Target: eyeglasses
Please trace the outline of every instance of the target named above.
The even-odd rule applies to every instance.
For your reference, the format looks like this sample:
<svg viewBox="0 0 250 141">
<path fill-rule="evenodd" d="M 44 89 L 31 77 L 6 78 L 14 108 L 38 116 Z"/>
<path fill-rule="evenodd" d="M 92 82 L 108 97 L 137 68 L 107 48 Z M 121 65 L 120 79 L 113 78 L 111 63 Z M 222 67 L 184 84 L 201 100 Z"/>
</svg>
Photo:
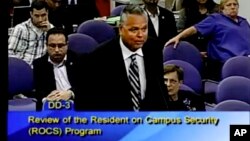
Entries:
<svg viewBox="0 0 250 141">
<path fill-rule="evenodd" d="M 179 81 L 172 79 L 164 79 L 164 83 L 167 84 L 169 80 L 170 85 L 171 84 L 175 84 Z"/>
<path fill-rule="evenodd" d="M 62 43 L 60 44 L 48 44 L 48 46 L 54 49 L 57 47 L 60 49 L 66 46 L 67 45 Z"/>
</svg>

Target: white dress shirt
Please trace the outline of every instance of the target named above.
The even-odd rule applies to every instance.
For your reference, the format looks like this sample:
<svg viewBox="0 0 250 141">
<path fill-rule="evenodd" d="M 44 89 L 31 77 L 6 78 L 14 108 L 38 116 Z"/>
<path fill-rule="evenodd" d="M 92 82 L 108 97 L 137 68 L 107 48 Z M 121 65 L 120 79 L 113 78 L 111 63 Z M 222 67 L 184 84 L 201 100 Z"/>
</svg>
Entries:
<svg viewBox="0 0 250 141">
<path fill-rule="evenodd" d="M 59 64 L 56 64 L 52 62 L 50 58 L 48 60 L 52 65 L 53 63 L 54 72 L 56 84 L 56 90 L 62 91 L 69 90 L 71 87 L 70 83 L 68 79 L 67 72 L 65 64 L 65 62 L 67 58 L 67 56 L 65 56 L 63 61 Z"/>
<path fill-rule="evenodd" d="M 68 0 L 68 5 L 71 5 L 71 1 L 73 0 Z M 74 0 L 74 4 L 77 5 L 77 0 Z"/>
<path fill-rule="evenodd" d="M 141 96 L 143 100 L 145 96 L 146 86 L 146 77 L 144 63 L 143 53 L 141 48 L 139 49 L 134 52 L 130 51 L 123 43 L 120 37 L 120 44 L 122 52 L 123 58 L 125 63 L 127 74 L 128 77 L 129 73 L 129 68 L 131 61 L 130 55 L 131 56 L 133 54 L 137 54 L 136 56 L 136 60 L 138 65 L 140 81 L 141 91 Z"/>
<path fill-rule="evenodd" d="M 63 91 L 69 90 L 71 87 L 71 85 L 68 79 L 67 72 L 65 64 L 66 58 L 67 60 L 67 56 L 66 54 L 63 60 L 60 64 L 55 64 L 50 58 L 49 56 L 48 61 L 49 62 L 53 65 L 53 69 L 56 83 L 56 90 Z M 46 100 L 47 100 L 46 97 L 42 99 L 43 104 Z M 74 94 L 71 90 L 71 97 L 75 98 L 74 97 Z"/>
</svg>

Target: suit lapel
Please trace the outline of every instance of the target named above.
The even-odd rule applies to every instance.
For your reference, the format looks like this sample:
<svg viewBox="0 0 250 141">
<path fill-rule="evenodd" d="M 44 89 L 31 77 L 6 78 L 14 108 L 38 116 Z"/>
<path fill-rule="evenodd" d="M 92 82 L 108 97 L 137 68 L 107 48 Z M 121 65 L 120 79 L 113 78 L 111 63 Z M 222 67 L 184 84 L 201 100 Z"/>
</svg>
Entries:
<svg viewBox="0 0 250 141">
<path fill-rule="evenodd" d="M 108 59 L 112 62 L 113 66 L 113 70 L 110 74 L 112 75 L 113 83 L 117 83 L 119 88 L 120 93 L 117 93 L 115 90 L 114 93 L 119 101 L 120 104 L 124 106 L 121 107 L 128 107 L 125 109 L 131 108 L 132 110 L 132 102 L 130 92 L 130 87 L 129 80 L 128 80 L 126 68 L 122 53 L 121 48 L 119 42 L 119 38 L 114 42 L 114 46 L 112 46 L 110 52 L 112 49 L 113 58 Z M 114 59 L 115 58 L 117 59 Z"/>
<path fill-rule="evenodd" d="M 47 76 L 48 84 L 49 82 L 48 86 L 52 86 L 51 87 L 54 91 L 56 88 L 56 83 L 55 78 L 53 65 L 49 62 L 48 61 L 48 55 L 47 55 L 44 57 L 45 61 L 44 59 L 45 64 L 44 68 L 47 68 L 42 71 L 44 71 L 48 72 L 43 74 L 47 74 L 43 77 L 46 77 Z"/>
<path fill-rule="evenodd" d="M 68 51 L 67 58 L 67 59 L 65 63 L 67 73 L 68 79 L 71 85 L 74 80 L 73 81 L 74 78 L 73 76 L 74 72 L 73 68 L 74 69 L 73 67 L 74 65 L 73 55 L 75 55 L 70 53 L 72 52 Z"/>
<path fill-rule="evenodd" d="M 115 45 L 111 47 L 114 48 L 110 50 L 114 50 L 114 53 L 111 54 L 114 54 L 114 58 L 118 58 L 116 59 L 112 59 L 111 57 L 112 61 L 112 64 L 116 65 L 113 67 L 117 67 L 118 71 L 117 69 L 118 73 L 116 72 L 113 73 L 122 74 L 119 76 L 123 76 L 121 78 L 124 82 L 122 83 L 128 83 L 128 81 L 126 69 L 125 64 L 122 53 L 121 48 L 119 42 L 119 37 L 116 41 L 115 39 Z"/>
<path fill-rule="evenodd" d="M 148 35 L 152 37 L 155 37 L 156 39 L 157 35 L 155 31 L 154 27 L 149 15 L 148 16 Z"/>
<path fill-rule="evenodd" d="M 166 29 L 163 27 L 167 25 L 164 24 L 165 18 L 165 17 L 162 13 L 161 7 L 158 7 L 160 12 L 159 17 L 158 15 L 159 23 L 159 29 Z M 159 37 L 161 37 L 162 32 L 168 32 L 166 31 L 159 30 Z"/>
<path fill-rule="evenodd" d="M 158 36 L 157 35 L 154 28 L 153 24 L 147 12 L 148 18 L 148 30 L 149 30 L 148 32 L 149 36 L 157 38 L 158 37 L 161 37 L 162 33 L 163 32 L 167 32 L 163 30 L 159 30 Z M 158 6 L 160 13 L 158 17 L 159 21 L 159 29 L 165 29 L 166 23 L 165 24 L 166 19 L 164 18 L 166 18 L 163 13 L 161 7 Z"/>
<path fill-rule="evenodd" d="M 155 71 L 154 70 L 158 68 L 154 68 L 159 66 L 155 65 L 156 62 L 154 61 L 157 61 L 154 55 L 154 51 L 151 49 L 153 49 L 158 46 L 153 46 L 156 45 L 149 42 L 146 42 L 143 47 L 142 49 L 144 58 L 144 62 L 146 78 L 146 90 L 145 97 L 142 103 L 142 110 L 145 110 L 153 106 L 151 105 L 158 93 L 158 85 L 156 79 L 156 75 L 157 75 Z"/>
<path fill-rule="evenodd" d="M 153 67 L 149 65 L 151 64 L 150 61 L 151 61 L 149 52 L 147 51 L 146 44 L 145 44 L 142 49 L 143 53 L 144 63 L 145 71 L 147 83 L 146 84 L 146 88 L 148 88 L 148 84 L 150 84 L 148 82 L 150 81 L 147 81 L 151 79 L 149 79 L 151 72 L 151 67 Z"/>
</svg>

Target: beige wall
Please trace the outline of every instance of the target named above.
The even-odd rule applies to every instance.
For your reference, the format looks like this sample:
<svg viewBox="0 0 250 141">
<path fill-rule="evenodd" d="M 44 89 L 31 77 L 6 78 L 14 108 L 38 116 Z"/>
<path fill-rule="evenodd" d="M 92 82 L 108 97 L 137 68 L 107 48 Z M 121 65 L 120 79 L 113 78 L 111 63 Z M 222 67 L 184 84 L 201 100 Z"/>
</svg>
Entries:
<svg viewBox="0 0 250 141">
<path fill-rule="evenodd" d="M 239 15 L 247 19 L 250 24 L 250 8 L 249 10 L 250 4 L 250 0 L 239 0 Z"/>
<path fill-rule="evenodd" d="M 142 4 L 143 3 L 142 0 L 130 0 L 130 3 L 137 4 Z"/>
<path fill-rule="evenodd" d="M 172 5 L 173 1 L 176 1 L 174 0 L 165 0 L 165 7 L 170 10 L 172 9 Z"/>
<path fill-rule="evenodd" d="M 172 10 L 172 9 L 175 2 L 176 10 L 177 11 L 178 11 L 182 9 L 182 4 L 183 0 L 165 0 L 165 4 L 167 9 Z"/>
</svg>

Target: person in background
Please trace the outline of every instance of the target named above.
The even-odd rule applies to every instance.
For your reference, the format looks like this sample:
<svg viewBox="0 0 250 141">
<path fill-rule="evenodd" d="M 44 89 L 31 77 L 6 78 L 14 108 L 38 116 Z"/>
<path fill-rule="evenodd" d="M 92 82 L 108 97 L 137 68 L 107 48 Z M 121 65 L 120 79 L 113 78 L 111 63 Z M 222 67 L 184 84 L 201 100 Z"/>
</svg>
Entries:
<svg viewBox="0 0 250 141">
<path fill-rule="evenodd" d="M 35 97 L 37 100 L 37 110 L 42 110 L 42 103 L 46 100 L 52 101 L 59 100 L 68 100 L 73 98 L 74 94 L 74 86 L 76 80 L 74 75 L 75 69 L 74 67 L 77 59 L 76 54 L 68 50 L 68 37 L 63 29 L 59 28 L 53 28 L 48 31 L 46 39 L 47 43 L 47 54 L 38 59 L 34 60 L 34 66 L 33 70 L 34 74 L 35 92 Z"/>
<path fill-rule="evenodd" d="M 91 54 L 89 55 L 88 60 L 89 65 L 83 66 L 85 65 L 79 66 L 85 68 L 79 68 L 80 71 L 78 79 L 82 82 L 77 86 L 79 91 L 80 90 L 75 99 L 75 106 L 76 110 L 85 110 L 118 111 L 122 110 L 126 111 L 167 110 L 167 103 L 164 95 L 168 92 L 165 87 L 163 79 L 163 67 L 162 50 L 158 41 L 156 40 L 148 38 L 148 18 L 144 10 L 138 5 L 131 4 L 125 7 L 121 15 L 119 30 L 119 37 L 104 43 Z"/>
<path fill-rule="evenodd" d="M 202 36 L 209 37 L 209 40 L 207 50 L 208 59 L 207 66 L 206 71 L 210 72 L 208 78 L 215 80 L 221 80 L 221 75 L 220 77 L 222 67 L 225 62 L 230 58 L 236 56 L 246 56 L 250 55 L 250 39 L 249 41 L 250 33 L 250 26 L 246 19 L 242 17 L 238 16 L 238 12 L 239 6 L 238 0 L 221 0 L 220 5 L 220 13 L 215 13 L 210 15 L 206 18 L 200 22 L 186 29 L 182 32 L 167 42 L 166 45 L 173 43 L 175 48 L 180 40 L 191 36 L 195 34 L 201 34 Z"/>
<path fill-rule="evenodd" d="M 219 12 L 219 8 L 217 4 L 212 1 L 214 0 L 184 0 L 183 3 L 183 10 L 181 10 L 179 19 L 177 23 L 177 25 L 178 31 L 182 31 L 187 28 L 195 24 L 196 24 L 204 19 L 209 15 L 216 12 Z M 202 35 L 198 34 L 196 34 L 186 39 L 184 39 L 193 44 L 202 52 L 206 52 L 207 42 L 208 44 L 208 38 L 204 38 Z"/>
<path fill-rule="evenodd" d="M 61 6 L 64 10 L 65 14 L 64 13 L 63 24 L 65 26 L 65 30 L 67 34 L 69 34 L 74 33 L 76 29 L 74 26 L 78 27 L 79 25 L 85 21 L 93 19 L 96 17 L 99 17 L 99 13 L 96 6 L 95 0 L 61 0 Z"/>
<path fill-rule="evenodd" d="M 64 29 L 65 25 L 65 16 L 66 12 L 62 4 L 62 1 L 64 0 L 44 0 L 48 3 L 49 9 L 49 19 L 52 24 L 56 27 L 63 27 Z"/>
<path fill-rule="evenodd" d="M 177 29 L 181 30 L 185 30 L 184 29 L 189 27 L 201 21 L 207 17 L 209 15 L 216 12 L 219 12 L 219 5 L 218 5 L 212 0 L 184 0 L 182 5 L 183 5 L 184 8 L 183 9 L 180 13 L 180 19 L 177 21 L 179 21 L 177 24 L 179 28 Z"/>
<path fill-rule="evenodd" d="M 205 109 L 205 105 L 203 99 L 199 95 L 189 91 L 180 90 L 180 87 L 183 82 L 183 69 L 175 65 L 170 65 L 172 64 L 169 65 L 165 65 L 164 68 L 164 78 L 165 84 L 168 90 L 169 104 L 168 102 L 169 108 L 169 110 L 178 111 L 204 111 Z"/>
<path fill-rule="evenodd" d="M 30 18 L 26 21 L 15 26 L 11 33 L 10 34 L 8 42 L 8 53 L 10 57 L 16 57 L 22 59 L 32 66 L 33 59 L 34 60 L 42 56 L 46 53 L 46 49 L 45 45 L 46 43 L 45 39 L 47 31 L 54 26 L 49 22 L 48 15 L 48 6 L 46 2 L 42 0 L 34 0 L 31 5 L 30 12 Z"/>
<path fill-rule="evenodd" d="M 143 0 L 144 4 L 144 8 L 148 16 L 148 36 L 156 38 L 162 43 L 162 49 L 164 46 L 165 42 L 172 38 L 173 37 L 177 34 L 177 31 L 176 24 L 174 16 L 172 12 L 166 9 L 159 6 L 158 5 L 159 0 Z"/>
</svg>

